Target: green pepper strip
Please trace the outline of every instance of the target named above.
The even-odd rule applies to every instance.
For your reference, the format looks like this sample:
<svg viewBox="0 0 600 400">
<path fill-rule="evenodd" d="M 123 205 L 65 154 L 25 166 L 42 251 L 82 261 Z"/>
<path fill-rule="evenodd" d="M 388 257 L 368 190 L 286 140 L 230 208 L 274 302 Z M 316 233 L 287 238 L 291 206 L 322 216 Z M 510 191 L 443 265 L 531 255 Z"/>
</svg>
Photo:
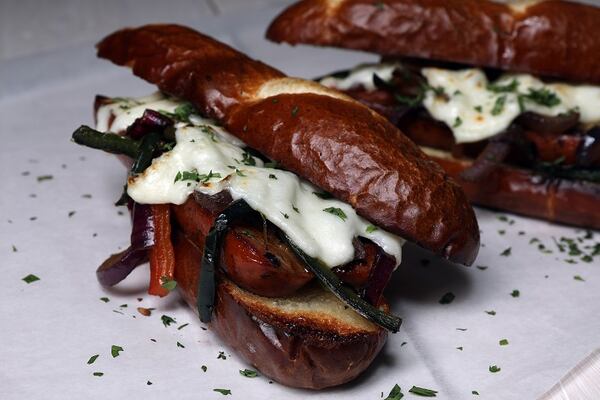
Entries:
<svg viewBox="0 0 600 400">
<path fill-rule="evenodd" d="M 139 143 L 131 139 L 112 133 L 103 133 L 95 130 L 87 126 L 83 125 L 72 134 L 72 138 L 75 143 L 89 147 L 106 151 L 107 152 L 115 154 L 123 154 L 135 159 L 138 156 L 140 149 Z"/>
<path fill-rule="evenodd" d="M 160 135 L 156 132 L 152 132 L 145 135 L 141 140 L 139 146 L 139 150 L 137 156 L 131 169 L 131 174 L 138 174 L 143 172 L 151 163 L 154 157 L 154 153 L 160 139 Z"/>
<path fill-rule="evenodd" d="M 215 290 L 215 274 L 220 257 L 221 245 L 224 237 L 232 222 L 255 211 L 244 201 L 242 200 L 233 203 L 222 212 L 216 219 L 211 229 L 206 238 L 204 248 L 204 253 L 202 258 L 199 283 L 198 287 L 197 306 L 201 321 L 205 323 L 210 322 L 214 308 Z"/>
<path fill-rule="evenodd" d="M 368 320 L 394 333 L 398 332 L 402 321 L 399 317 L 387 313 L 375 307 L 360 297 L 350 288 L 344 285 L 334 272 L 317 259 L 310 256 L 305 253 L 286 236 L 284 234 L 284 239 L 298 257 L 303 260 L 306 266 L 315 276 L 322 285 L 331 291 L 342 301 Z"/>
</svg>

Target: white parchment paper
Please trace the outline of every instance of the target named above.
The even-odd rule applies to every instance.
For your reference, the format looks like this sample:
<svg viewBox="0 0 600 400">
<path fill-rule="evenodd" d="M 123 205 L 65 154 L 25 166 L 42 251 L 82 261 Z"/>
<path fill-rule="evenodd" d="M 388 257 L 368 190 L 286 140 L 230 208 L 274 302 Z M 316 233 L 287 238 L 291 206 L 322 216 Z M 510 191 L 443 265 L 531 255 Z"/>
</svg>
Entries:
<svg viewBox="0 0 600 400">
<path fill-rule="evenodd" d="M 414 385 L 435 389 L 440 399 L 533 399 L 545 392 L 579 361 L 600 346 L 600 256 L 587 263 L 579 256 L 560 251 L 554 241 L 564 237 L 575 239 L 586 255 L 600 239 L 600 235 L 496 212 L 477 210 L 482 234 L 482 249 L 474 267 L 451 266 L 411 246 L 406 248 L 404 262 L 386 291 L 394 312 L 405 318 L 401 333 L 392 336 L 376 361 L 359 380 L 339 388 L 318 392 L 289 389 L 262 377 L 245 378 L 237 371 L 248 367 L 201 324 L 175 294 L 160 300 L 146 295 L 147 267 L 141 267 L 114 290 L 104 291 L 95 280 L 95 268 L 110 254 L 127 245 L 130 229 L 128 217 L 112 205 L 122 189 L 126 171 L 112 156 L 74 145 L 69 139 L 72 131 L 82 123 L 91 124 L 91 106 L 95 93 L 117 96 L 145 94 L 155 90 L 124 70 L 94 59 L 92 46 L 68 50 L 69 60 L 60 54 L 28 59 L 0 75 L 16 91 L 0 95 L 0 259 L 3 285 L 0 294 L 0 399 L 126 398 L 131 399 L 223 399 L 215 388 L 230 389 L 233 399 L 381 399 L 398 383 L 408 399 L 417 397 L 406 392 Z M 370 55 L 321 49 L 278 47 L 262 40 L 264 28 L 277 9 L 193 25 L 295 75 L 312 76 L 372 59 Z M 74 60 L 87 67 L 61 76 L 60 65 Z M 450 291 L 456 296 L 451 304 L 439 304 L 440 298 Z M 136 307 L 156 308 L 148 318 L 138 313 Z M 33 273 L 41 279 L 28 285 L 21 278 Z M 164 314 L 177 320 L 168 328 L 161 321 Z M 118 357 L 110 355 L 113 344 L 124 348 Z M 88 366 L 87 360 L 98 353 L 97 361 Z M 501 369 L 495 374 L 488 370 L 494 364 Z M 30 75 L 36 85 L 26 86 Z M 507 338 L 508 346 L 498 343 Z M 226 358 L 217 358 L 222 350 Z"/>
</svg>

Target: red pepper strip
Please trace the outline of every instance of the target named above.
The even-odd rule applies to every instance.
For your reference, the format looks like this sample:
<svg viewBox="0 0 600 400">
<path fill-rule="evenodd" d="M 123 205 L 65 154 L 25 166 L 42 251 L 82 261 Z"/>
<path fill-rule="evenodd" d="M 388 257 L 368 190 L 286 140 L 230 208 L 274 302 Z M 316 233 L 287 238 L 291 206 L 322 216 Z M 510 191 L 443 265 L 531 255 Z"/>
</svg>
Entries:
<svg viewBox="0 0 600 400">
<path fill-rule="evenodd" d="M 151 295 L 156 295 L 162 297 L 166 296 L 170 291 L 161 286 L 165 279 L 172 280 L 174 276 L 175 261 L 174 250 L 171 238 L 170 207 L 168 204 L 151 205 L 154 225 L 154 246 L 149 250 L 150 272 L 150 282 L 148 292 Z"/>
</svg>

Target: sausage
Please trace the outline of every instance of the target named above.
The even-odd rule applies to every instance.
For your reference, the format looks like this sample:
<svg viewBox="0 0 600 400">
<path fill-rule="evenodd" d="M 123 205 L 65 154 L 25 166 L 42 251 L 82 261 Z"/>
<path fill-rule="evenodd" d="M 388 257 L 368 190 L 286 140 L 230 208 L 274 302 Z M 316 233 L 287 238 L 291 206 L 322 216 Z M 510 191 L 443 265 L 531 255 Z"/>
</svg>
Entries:
<svg viewBox="0 0 600 400">
<path fill-rule="evenodd" d="M 260 227 L 246 222 L 244 224 L 233 227 L 225 236 L 221 253 L 221 267 L 229 278 L 239 286 L 258 295 L 270 297 L 285 297 L 294 293 L 313 279 L 313 274 L 306 270 L 303 263 L 272 229 Z M 218 214 L 230 203 L 231 199 L 226 193 L 209 196 L 196 193 L 183 204 L 172 207 L 176 224 L 183 233 L 201 247 Z M 334 270 L 341 280 L 358 289 L 362 288 L 367 282 L 374 266 L 377 247 L 373 242 L 362 243 L 357 240 L 355 246 L 357 250 L 355 260 Z"/>
</svg>

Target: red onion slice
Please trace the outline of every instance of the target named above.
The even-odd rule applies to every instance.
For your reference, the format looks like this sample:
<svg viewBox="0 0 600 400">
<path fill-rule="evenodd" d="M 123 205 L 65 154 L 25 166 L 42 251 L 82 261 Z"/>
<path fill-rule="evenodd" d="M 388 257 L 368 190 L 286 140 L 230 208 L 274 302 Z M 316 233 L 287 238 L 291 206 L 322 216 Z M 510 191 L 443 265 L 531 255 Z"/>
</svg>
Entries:
<svg viewBox="0 0 600 400">
<path fill-rule="evenodd" d="M 375 306 L 379 305 L 383 292 L 390 280 L 396 265 L 396 261 L 394 257 L 386 253 L 378 245 L 378 252 L 375 258 L 374 265 L 367 283 L 365 286 L 363 293 L 363 298 L 371 304 Z"/>
<path fill-rule="evenodd" d="M 127 135 L 133 139 L 139 139 L 147 134 L 151 132 L 156 132 L 161 134 L 168 128 L 174 126 L 174 121 L 170 118 L 154 110 L 146 109 L 141 117 L 136 119 L 132 125 L 127 128 Z"/>
<path fill-rule="evenodd" d="M 133 224 L 131 236 L 131 246 L 122 252 L 112 255 L 100 265 L 96 272 L 98 281 L 104 286 L 114 286 L 125 278 L 138 266 L 144 263 L 148 260 L 148 249 L 154 245 L 154 225 L 151 207 L 145 204 L 133 203 L 132 208 L 132 216 Z"/>
<path fill-rule="evenodd" d="M 102 286 L 113 286 L 125 279 L 136 267 L 146 262 L 148 259 L 146 250 L 133 249 L 131 246 L 122 252 L 112 255 L 100 265 L 96 272 L 97 278 L 99 282 Z"/>
</svg>

